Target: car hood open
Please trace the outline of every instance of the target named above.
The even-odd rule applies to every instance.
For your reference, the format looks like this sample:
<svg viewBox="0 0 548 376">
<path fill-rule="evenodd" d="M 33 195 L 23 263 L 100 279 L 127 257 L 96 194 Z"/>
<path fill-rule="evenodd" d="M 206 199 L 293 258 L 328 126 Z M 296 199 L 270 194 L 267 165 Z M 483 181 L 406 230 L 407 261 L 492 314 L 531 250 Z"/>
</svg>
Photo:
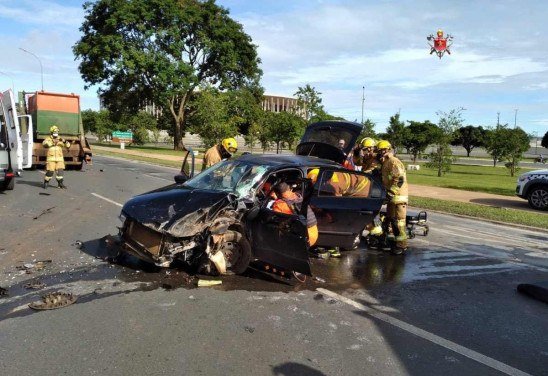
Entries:
<svg viewBox="0 0 548 376">
<path fill-rule="evenodd" d="M 213 215 L 219 210 L 229 204 L 229 197 L 230 193 L 220 191 L 193 189 L 178 185 L 172 185 L 167 187 L 137 196 L 128 201 L 123 207 L 122 212 L 125 216 L 155 230 L 165 232 L 169 232 L 175 224 L 179 224 L 182 220 L 189 222 L 188 224 L 197 225 Z M 178 231 L 178 236 L 186 236 L 188 231 Z M 193 235 L 191 232 L 188 236 Z"/>
</svg>

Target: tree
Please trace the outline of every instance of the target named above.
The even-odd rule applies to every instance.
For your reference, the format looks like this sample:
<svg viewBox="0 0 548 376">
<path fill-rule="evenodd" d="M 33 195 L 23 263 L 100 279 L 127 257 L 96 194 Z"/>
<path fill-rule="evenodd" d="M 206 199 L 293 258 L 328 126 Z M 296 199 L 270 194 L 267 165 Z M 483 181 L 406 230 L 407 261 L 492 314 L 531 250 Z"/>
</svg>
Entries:
<svg viewBox="0 0 548 376">
<path fill-rule="evenodd" d="M 237 123 L 234 118 L 229 116 L 228 105 L 230 98 L 226 93 L 222 93 L 212 87 L 203 87 L 192 101 L 191 105 L 190 114 L 188 118 L 189 130 L 193 133 L 198 134 L 204 143 L 204 145 L 208 148 L 228 137 L 233 137 L 238 134 Z"/>
<path fill-rule="evenodd" d="M 385 135 L 387 140 L 391 143 L 395 151 L 400 147 L 403 146 L 403 142 L 405 135 L 405 123 L 400 120 L 400 115 L 401 114 L 397 113 L 390 117 L 389 126 L 387 127 Z"/>
<path fill-rule="evenodd" d="M 428 167 L 437 169 L 437 176 L 440 177 L 451 169 L 451 165 L 455 159 L 452 155 L 450 144 L 453 139 L 453 135 L 458 128 L 462 126 L 463 121 L 462 114 L 463 108 L 457 108 L 448 112 L 438 111 L 437 114 L 439 117 L 438 125 L 432 135 L 432 139 L 436 150 L 429 155 L 430 161 L 425 165 Z"/>
<path fill-rule="evenodd" d="M 298 87 L 298 90 L 293 95 L 297 97 L 298 106 L 304 113 L 306 122 L 310 122 L 314 117 L 320 117 L 324 114 L 326 114 L 323 108 L 322 102 L 321 93 L 316 90 L 315 87 L 310 86 L 310 84 L 306 84 L 305 87 Z M 317 119 L 314 120 L 318 121 Z"/>
<path fill-rule="evenodd" d="M 544 135 L 541 142 L 541 146 L 545 148 L 548 148 L 548 130 Z"/>
<path fill-rule="evenodd" d="M 111 115 L 108 110 L 104 110 L 96 111 L 90 109 L 82 111 L 82 118 L 83 126 L 85 131 L 93 133 L 98 137 L 98 141 L 101 142 L 105 141 L 107 137 L 111 135 L 113 131 L 120 130 L 120 125 L 111 119 Z"/>
<path fill-rule="evenodd" d="M 230 18 L 228 10 L 216 4 L 214 0 L 152 0 L 148 1 L 132 0 L 99 0 L 84 3 L 85 19 L 80 29 L 84 36 L 72 47 L 76 58 L 80 60 L 79 69 L 87 88 L 93 85 L 101 85 L 99 92 L 110 110 L 117 112 L 136 113 L 146 101 L 155 103 L 171 116 L 171 125 L 175 149 L 183 149 L 182 138 L 187 127 L 188 105 L 192 95 L 199 86 L 208 83 L 222 90 L 239 88 L 248 85 L 256 85 L 262 73 L 258 66 L 260 62 L 254 45 L 239 23 Z"/>
<path fill-rule="evenodd" d="M 405 129 L 405 136 L 403 140 L 403 145 L 412 156 L 413 163 L 415 163 L 418 155 L 423 153 L 437 135 L 438 131 L 436 125 L 427 120 L 423 122 L 408 121 L 409 125 Z"/>
<path fill-rule="evenodd" d="M 138 145 L 142 145 L 150 140 L 149 131 L 154 132 L 157 128 L 157 119 L 152 115 L 144 111 L 139 111 L 138 113 L 132 116 L 127 116 L 122 119 L 119 125 L 120 129 L 129 130 L 133 133 L 133 143 Z"/>
<path fill-rule="evenodd" d="M 519 170 L 519 163 L 523 157 L 524 153 L 529 150 L 530 146 L 530 138 L 526 132 L 518 127 L 513 129 L 507 128 L 504 131 L 506 135 L 505 139 L 506 143 L 506 150 L 504 158 L 508 161 L 505 165 L 509 170 L 512 177 L 514 177 L 515 173 Z"/>
<path fill-rule="evenodd" d="M 506 131 L 509 125 L 505 124 L 503 125 L 499 124 L 494 128 L 489 128 L 486 133 L 485 143 L 485 147 L 487 151 L 491 156 L 493 160 L 493 167 L 496 167 L 497 162 L 502 161 L 506 152 L 506 142 L 505 137 L 507 136 Z"/>
<path fill-rule="evenodd" d="M 371 119 L 365 119 L 363 123 L 363 128 L 358 139 L 359 143 L 362 139 L 367 137 L 374 138 L 376 137 L 375 129 L 376 125 Z"/>
<path fill-rule="evenodd" d="M 262 119 L 262 127 L 266 130 L 265 139 L 267 145 L 270 141 L 276 144 L 276 153 L 279 153 L 284 144 L 286 144 L 288 148 L 292 148 L 294 142 L 302 136 L 305 128 L 305 121 L 299 116 L 290 112 L 278 112 L 280 113 L 267 112 Z"/>
<path fill-rule="evenodd" d="M 486 132 L 484 128 L 480 126 L 476 127 L 470 125 L 463 127 L 459 128 L 455 133 L 453 141 L 452 140 L 451 145 L 456 146 L 463 146 L 467 152 L 467 157 L 470 157 L 470 154 L 474 148 L 479 147 L 485 146 L 485 142 Z"/>
</svg>

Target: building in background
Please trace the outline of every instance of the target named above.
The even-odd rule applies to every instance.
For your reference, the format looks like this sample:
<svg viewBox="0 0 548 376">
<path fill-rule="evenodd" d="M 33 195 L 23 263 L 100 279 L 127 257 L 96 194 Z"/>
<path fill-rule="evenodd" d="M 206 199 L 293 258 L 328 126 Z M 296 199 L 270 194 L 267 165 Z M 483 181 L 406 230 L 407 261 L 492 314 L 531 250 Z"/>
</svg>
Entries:
<svg viewBox="0 0 548 376">
<path fill-rule="evenodd" d="M 264 95 L 262 102 L 262 109 L 265 111 L 280 113 L 278 112 L 293 112 L 297 114 L 302 117 L 304 117 L 306 112 L 304 108 L 300 108 L 298 104 L 298 100 L 294 98 L 290 97 L 277 96 L 273 95 Z"/>
</svg>

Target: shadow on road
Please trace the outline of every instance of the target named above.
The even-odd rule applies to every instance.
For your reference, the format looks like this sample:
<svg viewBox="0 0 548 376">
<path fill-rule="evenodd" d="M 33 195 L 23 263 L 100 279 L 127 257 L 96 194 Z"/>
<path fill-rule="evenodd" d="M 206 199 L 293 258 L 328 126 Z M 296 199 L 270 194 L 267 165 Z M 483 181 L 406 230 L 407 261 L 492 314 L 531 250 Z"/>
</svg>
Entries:
<svg viewBox="0 0 548 376">
<path fill-rule="evenodd" d="M 276 366 L 272 368 L 272 373 L 276 376 L 325 376 L 325 374 L 317 370 L 306 365 L 294 362 L 288 362 Z"/>
</svg>

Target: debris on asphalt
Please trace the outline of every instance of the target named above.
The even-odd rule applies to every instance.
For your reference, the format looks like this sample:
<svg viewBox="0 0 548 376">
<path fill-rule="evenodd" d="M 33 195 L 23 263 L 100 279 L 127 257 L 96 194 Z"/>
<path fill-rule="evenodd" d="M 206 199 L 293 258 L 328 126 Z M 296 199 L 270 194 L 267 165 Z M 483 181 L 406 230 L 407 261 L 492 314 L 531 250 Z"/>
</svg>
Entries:
<svg viewBox="0 0 548 376">
<path fill-rule="evenodd" d="M 42 261 L 38 261 L 29 263 L 24 263 L 23 265 L 17 266 L 16 267 L 17 270 L 21 270 L 26 272 L 27 274 L 31 274 L 32 272 L 39 271 L 43 270 L 46 266 L 46 264 L 48 264 L 52 263 L 52 260 L 40 260 Z"/>
<path fill-rule="evenodd" d="M 79 240 L 76 241 L 71 245 L 76 247 L 78 248 L 81 248 L 83 244 L 83 242 Z"/>
<path fill-rule="evenodd" d="M 54 292 L 42 296 L 42 301 L 38 301 L 30 303 L 29 306 L 31 309 L 38 310 L 48 310 L 60 308 L 68 306 L 76 302 L 78 297 L 70 293 Z"/>
<path fill-rule="evenodd" d="M 35 289 L 37 290 L 46 287 L 46 284 L 39 281 L 32 281 L 24 285 L 24 288 L 29 289 Z"/>
<path fill-rule="evenodd" d="M 246 331 L 250 333 L 254 333 L 255 329 L 255 328 L 250 326 L 246 326 L 244 327 L 245 331 Z"/>
<path fill-rule="evenodd" d="M 34 217 L 32 218 L 35 220 L 46 214 L 51 213 L 51 212 L 55 207 L 56 209 L 56 206 L 52 206 L 54 207 L 51 207 L 42 211 L 41 213 Z"/>
<path fill-rule="evenodd" d="M 316 282 L 321 283 L 325 283 L 326 281 L 326 280 L 317 276 L 314 276 L 313 279 Z"/>
<path fill-rule="evenodd" d="M 8 290 L 4 288 L 0 287 L 0 298 L 4 298 L 9 296 Z"/>
<path fill-rule="evenodd" d="M 197 283 L 197 286 L 200 287 L 208 287 L 212 286 L 221 285 L 223 281 L 219 280 L 207 280 L 199 279 Z"/>
</svg>

